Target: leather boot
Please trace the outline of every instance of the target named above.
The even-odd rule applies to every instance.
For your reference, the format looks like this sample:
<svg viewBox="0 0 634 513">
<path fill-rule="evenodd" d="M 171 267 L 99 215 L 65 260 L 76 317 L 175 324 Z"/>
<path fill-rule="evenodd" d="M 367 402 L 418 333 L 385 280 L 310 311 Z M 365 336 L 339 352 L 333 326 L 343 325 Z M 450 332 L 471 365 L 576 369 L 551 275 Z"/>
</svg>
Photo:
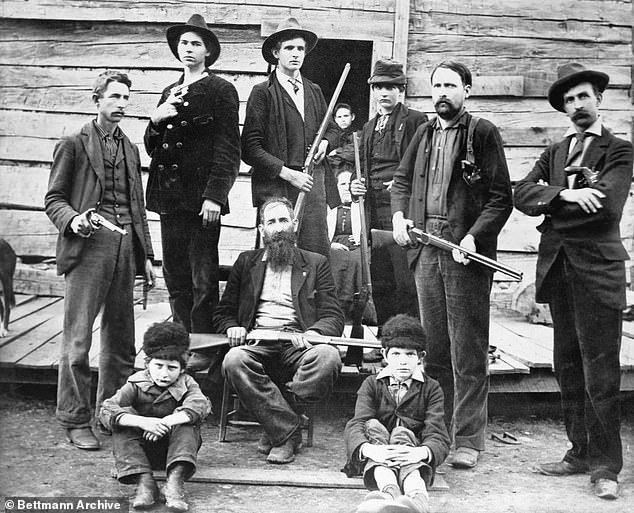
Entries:
<svg viewBox="0 0 634 513">
<path fill-rule="evenodd" d="M 139 475 L 135 495 L 131 504 L 134 509 L 143 509 L 151 507 L 155 504 L 158 493 L 158 489 L 155 481 L 151 473 L 143 473 Z"/>
<path fill-rule="evenodd" d="M 167 473 L 166 483 L 163 491 L 167 508 L 179 512 L 184 512 L 188 510 L 188 505 L 185 499 L 184 484 L 185 476 L 187 473 L 187 464 L 183 463 L 176 463 L 171 466 Z"/>
</svg>

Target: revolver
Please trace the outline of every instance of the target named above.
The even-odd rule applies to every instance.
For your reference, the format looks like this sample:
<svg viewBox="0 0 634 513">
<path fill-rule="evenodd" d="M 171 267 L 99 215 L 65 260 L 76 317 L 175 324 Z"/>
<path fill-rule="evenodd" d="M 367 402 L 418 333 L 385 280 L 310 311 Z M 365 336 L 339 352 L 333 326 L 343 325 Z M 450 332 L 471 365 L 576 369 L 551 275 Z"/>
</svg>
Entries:
<svg viewBox="0 0 634 513">
<path fill-rule="evenodd" d="M 98 229 L 102 226 L 110 230 L 111 231 L 120 233 L 122 235 L 126 235 L 127 231 L 112 223 L 96 212 L 97 211 L 93 208 L 86 210 L 86 218 L 95 229 Z"/>
</svg>

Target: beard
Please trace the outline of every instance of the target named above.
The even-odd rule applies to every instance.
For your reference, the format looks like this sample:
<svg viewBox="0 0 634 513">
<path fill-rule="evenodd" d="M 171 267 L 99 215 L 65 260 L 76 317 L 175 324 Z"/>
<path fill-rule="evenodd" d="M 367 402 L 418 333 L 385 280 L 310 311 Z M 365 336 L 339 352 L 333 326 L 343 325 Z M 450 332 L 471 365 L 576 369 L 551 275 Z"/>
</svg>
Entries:
<svg viewBox="0 0 634 513">
<path fill-rule="evenodd" d="M 439 117 L 445 120 L 453 120 L 460 111 L 460 109 L 455 107 L 453 104 L 446 100 L 442 99 L 437 101 L 434 105 L 434 107 Z"/>
<path fill-rule="evenodd" d="M 292 265 L 294 261 L 294 249 L 298 238 L 293 230 L 288 232 L 279 232 L 271 235 L 264 233 L 263 240 L 267 255 L 267 260 L 273 271 L 279 272 L 289 265 Z"/>
</svg>

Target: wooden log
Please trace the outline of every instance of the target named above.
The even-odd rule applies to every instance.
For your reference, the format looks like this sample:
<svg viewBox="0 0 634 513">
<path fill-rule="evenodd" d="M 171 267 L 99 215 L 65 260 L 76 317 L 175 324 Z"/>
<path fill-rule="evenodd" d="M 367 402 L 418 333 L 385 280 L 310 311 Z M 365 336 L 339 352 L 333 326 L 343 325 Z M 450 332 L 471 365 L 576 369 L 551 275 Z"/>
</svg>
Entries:
<svg viewBox="0 0 634 513">
<path fill-rule="evenodd" d="M 101 68 L 129 68 L 160 69 L 180 66 L 168 47 L 165 37 L 165 25 L 138 23 L 102 23 L 55 21 L 44 24 L 31 20 L 15 20 L 5 19 L 0 21 L 0 64 L 22 66 L 26 65 Z M 220 41 L 221 49 L 220 56 L 213 66 L 214 71 L 253 72 L 266 73 L 267 65 L 261 54 L 262 39 L 258 29 L 246 26 L 241 28 L 214 27 L 214 32 Z"/>
<path fill-rule="evenodd" d="M 196 3 L 196 12 L 215 25 L 251 25 L 260 21 L 264 27 L 272 27 L 269 32 L 263 29 L 263 34 L 271 33 L 282 19 L 290 15 L 297 17 L 305 28 L 314 31 L 322 38 L 371 40 L 378 39 L 393 39 L 393 4 L 392 0 L 368 1 L 356 9 L 342 9 L 340 0 L 333 0 L 307 5 L 303 2 L 282 3 L 278 5 L 264 4 L 256 0 L 231 2 L 226 0 L 221 2 Z M 163 1 L 130 3 L 126 0 L 113 0 L 98 2 L 87 0 L 77 0 L 70 4 L 63 0 L 30 0 L 28 10 L 20 0 L 3 0 L 3 16 L 7 18 L 113 22 L 135 22 L 182 23 L 192 15 L 192 7 L 188 1 L 177 2 Z M 332 1 L 334 8 L 325 8 Z"/>
<path fill-rule="evenodd" d="M 470 96 L 508 96 L 523 97 L 524 93 L 524 77 L 520 76 L 477 76 L 473 77 L 473 86 L 471 90 Z M 427 71 L 410 70 L 408 78 L 407 93 L 410 96 L 431 96 L 431 72 Z"/>
</svg>

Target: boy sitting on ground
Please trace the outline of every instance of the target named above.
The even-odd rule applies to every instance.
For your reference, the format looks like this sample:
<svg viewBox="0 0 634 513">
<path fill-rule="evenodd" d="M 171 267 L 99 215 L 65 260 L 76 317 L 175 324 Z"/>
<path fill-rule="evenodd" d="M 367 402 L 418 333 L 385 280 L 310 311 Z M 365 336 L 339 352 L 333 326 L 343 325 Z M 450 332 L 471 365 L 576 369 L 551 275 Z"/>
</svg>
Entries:
<svg viewBox="0 0 634 513">
<path fill-rule="evenodd" d="M 427 488 L 432 484 L 436 467 L 443 462 L 449 451 L 449 438 L 444 421 L 443 395 L 438 382 L 426 375 L 422 365 L 426 344 L 425 333 L 419 321 L 408 315 L 400 314 L 388 320 L 383 326 L 381 338 L 383 356 L 388 365 L 376 375 L 370 376 L 364 381 L 358 392 L 354 418 L 347 423 L 344 434 L 348 459 L 345 470 L 349 477 L 363 473 L 364 485 L 371 491 L 357 509 L 357 513 L 429 513 Z"/>
<path fill-rule="evenodd" d="M 188 357 L 189 335 L 181 325 L 173 322 L 164 322 L 151 325 L 144 335 L 143 347 L 146 357 L 146 369 L 133 374 L 116 394 L 103 402 L 100 414 L 101 422 L 113 431 L 113 450 L 118 481 L 127 484 L 137 483 L 136 493 L 131 505 L 135 508 L 148 508 L 156 503 L 159 493 L 151 470 L 167 468 L 167 479 L 163 492 L 167 507 L 176 511 L 187 511 L 188 507 L 184 493 L 184 481 L 192 477 L 196 468 L 197 454 L 202 442 L 200 434 L 200 424 L 211 410 L 208 398 L 202 394 L 198 385 L 192 377 L 184 373 Z"/>
</svg>

